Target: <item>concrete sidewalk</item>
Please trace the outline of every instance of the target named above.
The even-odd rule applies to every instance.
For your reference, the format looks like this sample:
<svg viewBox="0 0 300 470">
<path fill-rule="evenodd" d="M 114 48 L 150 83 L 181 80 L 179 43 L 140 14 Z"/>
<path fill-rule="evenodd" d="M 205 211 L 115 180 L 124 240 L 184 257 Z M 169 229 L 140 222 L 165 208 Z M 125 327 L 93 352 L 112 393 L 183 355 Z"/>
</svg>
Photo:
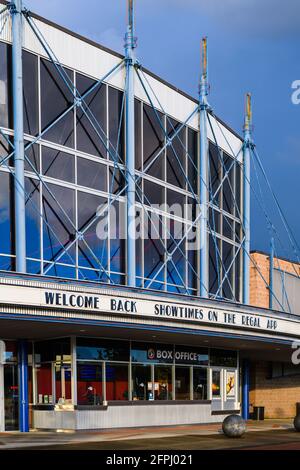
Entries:
<svg viewBox="0 0 300 470">
<path fill-rule="evenodd" d="M 174 438 L 192 436 L 196 438 L 198 436 L 218 436 L 223 435 L 221 425 L 219 422 L 218 424 L 169 426 L 163 427 L 123 428 L 122 429 L 66 432 L 62 431 L 48 432 L 37 431 L 33 430 L 28 433 L 10 432 L 4 433 L 0 433 L 0 450 L 35 448 L 35 449 L 49 447 L 49 451 L 52 446 L 73 445 L 75 448 L 77 444 L 81 449 L 84 444 L 108 443 L 117 442 L 119 443 L 127 441 L 148 440 L 170 438 Z M 247 421 L 247 433 L 255 433 L 260 432 L 272 434 L 272 431 L 289 431 L 293 430 L 293 419 L 285 420 Z"/>
</svg>

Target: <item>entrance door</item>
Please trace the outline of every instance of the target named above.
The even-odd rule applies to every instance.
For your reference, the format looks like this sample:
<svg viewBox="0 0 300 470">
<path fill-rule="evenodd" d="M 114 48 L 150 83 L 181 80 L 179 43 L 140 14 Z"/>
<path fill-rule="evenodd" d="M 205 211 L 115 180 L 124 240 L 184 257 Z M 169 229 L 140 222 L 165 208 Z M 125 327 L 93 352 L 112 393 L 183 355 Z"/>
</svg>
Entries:
<svg viewBox="0 0 300 470">
<path fill-rule="evenodd" d="M 4 380 L 4 413 L 5 429 L 6 431 L 17 430 L 19 429 L 19 406 L 18 373 L 18 369 L 16 364 L 3 364 Z"/>
</svg>

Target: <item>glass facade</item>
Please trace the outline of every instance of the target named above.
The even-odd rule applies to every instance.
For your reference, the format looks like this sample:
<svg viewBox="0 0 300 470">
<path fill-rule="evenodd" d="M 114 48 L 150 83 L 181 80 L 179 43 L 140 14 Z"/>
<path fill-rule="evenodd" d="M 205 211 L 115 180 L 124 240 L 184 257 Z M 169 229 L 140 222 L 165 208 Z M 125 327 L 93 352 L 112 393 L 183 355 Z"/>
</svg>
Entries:
<svg viewBox="0 0 300 470">
<path fill-rule="evenodd" d="M 24 74 L 24 116 L 26 156 L 26 210 L 27 266 L 29 273 L 118 284 L 126 284 L 124 231 L 125 223 L 124 164 L 125 160 L 124 129 L 124 93 L 106 84 L 95 87 L 96 80 L 69 68 L 63 68 L 64 81 L 51 61 L 24 50 L 23 58 Z M 199 229 L 196 204 L 198 185 L 198 132 L 143 102 L 135 99 L 135 132 L 137 189 L 136 194 L 136 209 L 139 216 L 138 228 L 147 236 L 137 241 L 137 286 L 196 296 L 199 288 L 198 237 Z M 210 143 L 209 160 L 210 177 L 209 260 L 210 294 L 240 301 L 240 260 L 239 243 L 242 236 L 240 219 L 241 207 L 241 168 L 238 162 Z M 0 165 L 0 227 L 2 236 L 0 242 L 0 269 L 14 270 L 15 251 L 12 221 L 14 209 L 12 172 L 13 158 Z M 2 159 L 10 153 L 13 140 L 11 94 L 11 46 L 0 41 L 0 126 L 6 137 L 0 136 L 0 149 Z M 75 106 L 71 89 L 76 88 L 85 99 L 81 106 Z M 33 139 L 37 136 L 42 136 L 33 146 Z M 172 253 L 172 259 L 166 258 L 166 252 Z M 165 145 L 172 139 L 172 145 Z"/>
</svg>

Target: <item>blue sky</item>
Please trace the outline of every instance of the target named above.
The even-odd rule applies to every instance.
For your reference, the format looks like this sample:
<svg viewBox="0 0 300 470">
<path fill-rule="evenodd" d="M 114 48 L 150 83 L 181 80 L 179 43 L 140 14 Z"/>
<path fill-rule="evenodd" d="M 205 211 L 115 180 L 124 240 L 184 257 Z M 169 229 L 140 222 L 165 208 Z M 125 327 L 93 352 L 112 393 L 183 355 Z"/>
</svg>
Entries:
<svg viewBox="0 0 300 470">
<path fill-rule="evenodd" d="M 300 80 L 300 0 L 206 0 L 136 0 L 136 33 L 138 37 L 138 56 L 143 65 L 193 96 L 197 96 L 200 57 L 199 50 L 201 36 L 208 35 L 209 60 L 210 102 L 215 112 L 238 132 L 242 131 L 244 93 L 251 90 L 253 97 L 254 140 L 273 187 L 296 237 L 300 244 L 299 196 L 298 192 L 300 171 L 300 105 L 292 104 L 291 96 L 292 92 L 291 85 L 294 80 Z M 126 25 L 126 0 L 91 0 L 84 2 L 77 0 L 24 0 L 25 6 L 35 12 L 120 52 L 123 50 L 123 38 Z M 264 217 L 252 197 L 252 249 L 269 250 L 269 237 Z M 277 246 L 278 252 L 285 256 L 290 255 L 296 258 L 287 242 L 287 236 L 270 203 L 266 190 L 262 187 L 266 205 L 282 239 L 283 247 Z M 254 170 L 251 176 L 255 182 Z"/>
</svg>

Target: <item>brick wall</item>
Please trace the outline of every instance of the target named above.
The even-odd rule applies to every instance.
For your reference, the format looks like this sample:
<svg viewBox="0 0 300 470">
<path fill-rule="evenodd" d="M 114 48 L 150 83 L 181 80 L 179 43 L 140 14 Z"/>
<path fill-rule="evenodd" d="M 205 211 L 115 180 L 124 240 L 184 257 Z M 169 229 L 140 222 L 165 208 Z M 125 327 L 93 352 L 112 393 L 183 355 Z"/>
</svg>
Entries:
<svg viewBox="0 0 300 470">
<path fill-rule="evenodd" d="M 293 418 L 296 413 L 296 402 L 300 402 L 300 376 L 279 377 L 271 379 L 267 378 L 270 374 L 269 362 L 261 362 L 257 363 L 251 363 L 250 370 L 250 406 L 265 406 L 265 418 Z"/>
<path fill-rule="evenodd" d="M 254 306 L 265 308 L 269 308 L 269 290 L 266 284 L 269 284 L 270 268 L 270 264 L 269 255 L 257 252 L 251 253 L 250 268 L 250 304 Z M 277 258 L 274 258 L 274 268 L 278 268 L 289 273 L 300 276 L 300 266 L 299 264 Z"/>
</svg>

